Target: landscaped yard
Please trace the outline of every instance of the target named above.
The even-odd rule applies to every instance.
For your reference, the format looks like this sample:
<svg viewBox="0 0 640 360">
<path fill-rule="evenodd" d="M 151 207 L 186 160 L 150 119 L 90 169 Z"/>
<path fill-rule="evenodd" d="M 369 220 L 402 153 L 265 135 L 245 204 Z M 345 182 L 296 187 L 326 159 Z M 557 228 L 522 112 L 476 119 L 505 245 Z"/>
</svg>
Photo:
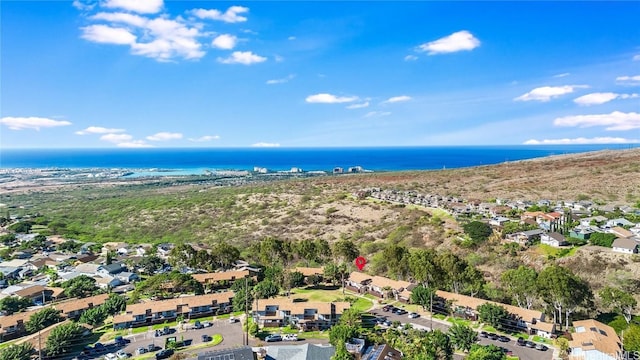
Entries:
<svg viewBox="0 0 640 360">
<path fill-rule="evenodd" d="M 347 290 L 343 295 L 341 288 L 333 290 L 313 289 L 306 288 L 304 289 L 293 289 L 291 293 L 291 299 L 305 299 L 309 301 L 331 302 L 340 301 L 345 301 L 346 298 L 355 298 L 356 300 L 352 303 L 352 307 L 364 312 L 370 309 L 374 304 L 374 302 L 366 298 L 360 297 L 356 297 L 357 295 Z"/>
</svg>

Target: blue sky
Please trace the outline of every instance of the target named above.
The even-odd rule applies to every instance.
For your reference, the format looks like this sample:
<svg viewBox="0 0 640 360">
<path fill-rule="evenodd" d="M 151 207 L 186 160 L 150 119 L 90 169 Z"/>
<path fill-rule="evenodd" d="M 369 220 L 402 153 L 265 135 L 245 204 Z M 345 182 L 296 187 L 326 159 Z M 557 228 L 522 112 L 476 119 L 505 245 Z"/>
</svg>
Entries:
<svg viewBox="0 0 640 360">
<path fill-rule="evenodd" d="M 3 148 L 112 147 L 236 147 L 267 146 L 293 147 L 623 143 L 640 142 L 640 2 L 297 2 L 236 2 L 137 0 L 80 0 L 72 1 L 1 1 L 1 54 L 0 139 Z"/>
</svg>

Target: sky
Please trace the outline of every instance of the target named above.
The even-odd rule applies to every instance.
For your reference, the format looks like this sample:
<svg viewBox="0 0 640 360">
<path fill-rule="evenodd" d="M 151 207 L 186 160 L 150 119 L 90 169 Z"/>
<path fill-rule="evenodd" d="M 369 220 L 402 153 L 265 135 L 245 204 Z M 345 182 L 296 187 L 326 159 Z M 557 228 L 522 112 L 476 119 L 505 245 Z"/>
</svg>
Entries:
<svg viewBox="0 0 640 360">
<path fill-rule="evenodd" d="M 473 2 L 259 1 L 237 2 L 138 0 L 79 0 L 71 1 L 0 1 L 0 148 L 287 147 L 328 147 L 636 143 L 640 141 L 640 2 L 583 2 L 575 1 Z"/>
</svg>

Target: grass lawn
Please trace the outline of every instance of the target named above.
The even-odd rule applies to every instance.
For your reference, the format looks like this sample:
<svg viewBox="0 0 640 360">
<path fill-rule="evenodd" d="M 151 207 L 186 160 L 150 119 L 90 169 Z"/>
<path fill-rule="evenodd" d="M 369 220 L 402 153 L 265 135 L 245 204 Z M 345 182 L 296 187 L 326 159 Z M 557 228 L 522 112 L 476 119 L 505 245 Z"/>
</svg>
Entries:
<svg viewBox="0 0 640 360">
<path fill-rule="evenodd" d="M 457 324 L 462 325 L 471 326 L 472 322 L 473 321 L 461 319 L 453 317 L 450 317 L 445 320 L 453 324 Z"/>
<path fill-rule="evenodd" d="M 9 346 L 14 344 L 18 339 L 14 339 L 16 340 L 7 341 L 7 342 L 0 343 L 0 349 L 3 349 Z"/>
<path fill-rule="evenodd" d="M 340 301 L 345 301 L 346 297 L 354 298 L 357 300 L 351 306 L 361 311 L 366 311 L 374 305 L 374 302 L 364 297 L 357 297 L 354 293 L 347 291 L 343 294 L 341 288 L 332 290 L 303 288 L 297 288 L 292 290 L 291 295 L 291 299 L 305 299 L 309 301 L 329 302 Z"/>
<path fill-rule="evenodd" d="M 569 249 L 563 248 L 557 248 L 544 244 L 537 244 L 536 252 L 542 255 L 548 256 L 561 257 L 572 256 L 576 253 L 579 248 L 575 246 Z"/>
<path fill-rule="evenodd" d="M 536 335 L 535 337 L 534 335 L 532 340 L 535 342 L 543 343 L 545 344 L 552 345 L 552 341 L 549 339 L 541 337 Z"/>
<path fill-rule="evenodd" d="M 435 314 L 434 313 L 433 318 L 441 320 L 445 320 L 446 318 L 446 316 L 441 314 Z"/>
</svg>

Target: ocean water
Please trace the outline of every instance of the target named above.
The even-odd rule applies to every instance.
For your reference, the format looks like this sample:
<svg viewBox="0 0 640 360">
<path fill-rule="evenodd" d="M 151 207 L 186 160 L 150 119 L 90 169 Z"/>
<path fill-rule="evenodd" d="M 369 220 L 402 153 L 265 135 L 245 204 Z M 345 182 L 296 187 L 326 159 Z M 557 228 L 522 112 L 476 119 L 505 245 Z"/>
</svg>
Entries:
<svg viewBox="0 0 640 360">
<path fill-rule="evenodd" d="M 629 145 L 566 145 L 562 146 L 458 146 L 436 147 L 390 147 L 368 148 L 195 148 L 109 149 L 0 149 L 0 168 L 78 168 L 135 169 L 148 175 L 161 175 L 166 174 L 177 175 L 200 174 L 206 170 L 252 170 L 256 167 L 263 167 L 273 171 L 289 170 L 293 167 L 301 168 L 305 171 L 330 171 L 335 167 L 344 167 L 360 166 L 366 170 L 379 171 L 422 170 L 465 167 L 492 164 L 555 155 L 575 153 L 607 149 L 628 149 Z"/>
</svg>

